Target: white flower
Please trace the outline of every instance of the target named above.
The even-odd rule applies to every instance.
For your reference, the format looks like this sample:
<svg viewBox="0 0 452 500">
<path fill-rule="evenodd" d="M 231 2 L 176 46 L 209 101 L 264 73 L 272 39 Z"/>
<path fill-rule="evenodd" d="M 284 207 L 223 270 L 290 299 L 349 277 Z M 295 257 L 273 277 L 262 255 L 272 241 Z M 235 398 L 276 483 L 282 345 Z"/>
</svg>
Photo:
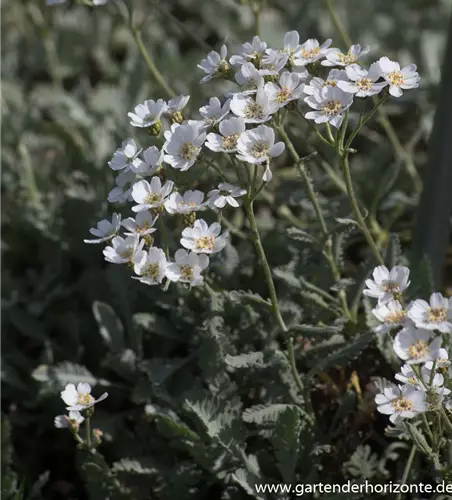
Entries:
<svg viewBox="0 0 452 500">
<path fill-rule="evenodd" d="M 284 47 L 281 51 L 277 51 L 284 57 L 284 66 L 288 61 L 290 65 L 294 65 L 294 57 L 297 53 L 301 54 L 301 50 L 302 48 L 299 43 L 299 33 L 294 30 L 285 33 L 284 40 Z M 276 52 L 272 49 L 267 49 L 266 53 L 270 56 Z"/>
<path fill-rule="evenodd" d="M 209 200 L 208 201 L 210 208 L 224 208 L 227 204 L 235 208 L 239 207 L 239 203 L 237 202 L 235 198 L 240 197 L 246 194 L 246 190 L 228 183 L 220 183 L 217 189 L 210 191 L 208 195 Z"/>
<path fill-rule="evenodd" d="M 374 398 L 377 405 L 377 410 L 383 414 L 390 415 L 389 419 L 392 423 L 396 423 L 399 419 L 403 418 L 410 419 L 414 417 L 418 414 L 427 411 L 426 395 L 425 392 L 421 391 L 410 385 L 399 387 L 392 385 L 385 388 L 383 392 L 379 394 Z"/>
<path fill-rule="evenodd" d="M 234 94 L 230 106 L 232 112 L 236 115 L 243 118 L 246 123 L 262 123 L 268 121 L 271 117 L 271 113 L 268 96 L 264 89 L 257 90 L 256 97 L 242 94 Z"/>
<path fill-rule="evenodd" d="M 326 55 L 326 59 L 320 63 L 324 66 L 347 66 L 356 63 L 361 57 L 365 55 L 370 51 L 370 47 L 366 46 L 362 50 L 360 45 L 357 44 L 350 47 L 347 53 L 343 53 L 340 49 L 334 48 L 329 49 Z"/>
<path fill-rule="evenodd" d="M 240 87 L 240 93 L 247 95 L 256 93 L 258 89 L 261 89 L 264 85 L 264 78 L 256 68 L 253 63 L 249 62 L 242 65 L 239 71 L 235 74 L 235 79 L 237 83 Z"/>
<path fill-rule="evenodd" d="M 304 89 L 304 93 L 308 95 L 313 95 L 319 92 L 326 87 L 334 87 L 341 81 L 348 81 L 348 77 L 345 70 L 333 69 L 329 72 L 326 81 L 318 77 L 314 77 L 310 80 L 309 85 L 305 85 Z"/>
<path fill-rule="evenodd" d="M 383 88 L 387 86 L 387 82 L 376 83 L 379 79 L 381 75 L 380 69 L 378 63 L 373 63 L 370 67 L 368 71 L 355 64 L 346 67 L 345 71 L 346 71 L 348 78 L 352 81 L 342 81 L 338 82 L 338 87 L 342 90 L 346 92 L 352 93 L 359 97 L 366 97 L 378 94 Z"/>
<path fill-rule="evenodd" d="M 245 121 L 240 117 L 233 117 L 222 121 L 219 125 L 219 130 L 221 135 L 214 133 L 209 133 L 207 136 L 207 141 L 204 145 L 211 150 L 217 152 L 224 152 L 229 153 L 237 151 L 237 142 L 240 136 L 246 129 Z"/>
<path fill-rule="evenodd" d="M 237 143 L 238 159 L 246 162 L 255 164 L 267 162 L 272 157 L 279 156 L 285 149 L 284 143 L 280 142 L 275 144 L 275 134 L 273 128 L 263 125 L 261 125 L 253 129 L 248 130 L 242 133 Z"/>
<path fill-rule="evenodd" d="M 421 367 L 421 378 L 419 378 L 418 374 L 414 371 L 412 365 L 406 364 L 401 367 L 401 372 L 396 374 L 395 378 L 402 383 L 411 385 L 421 391 L 425 392 L 430 388 L 434 388 L 436 393 L 444 395 L 450 392 L 449 390 L 443 387 L 444 382 L 444 378 L 442 374 L 436 372 L 432 377 L 432 371 L 425 366 Z"/>
<path fill-rule="evenodd" d="M 188 227 L 183 230 L 182 237 L 180 241 L 182 246 L 196 253 L 205 253 L 210 254 L 219 252 L 226 246 L 228 234 L 227 231 L 220 235 L 221 227 L 219 223 L 213 223 L 209 226 L 203 219 L 197 219 L 192 227 Z"/>
<path fill-rule="evenodd" d="M 54 420 L 54 424 L 56 428 L 67 428 L 71 426 L 77 427 L 86 419 L 81 415 L 79 411 L 69 411 L 69 415 L 60 415 L 56 416 Z"/>
<path fill-rule="evenodd" d="M 423 387 L 417 375 L 414 371 L 412 366 L 408 364 L 404 364 L 401 368 L 401 371 L 395 375 L 395 379 L 405 384 L 409 384 L 420 389 Z"/>
<path fill-rule="evenodd" d="M 288 55 L 282 52 L 271 49 L 267 49 L 265 54 L 262 59 L 260 67 L 258 71 L 261 76 L 269 76 L 278 75 L 281 70 L 283 69 L 286 64 L 288 59 Z M 300 70 L 306 78 L 309 72 Z"/>
<path fill-rule="evenodd" d="M 196 66 L 207 74 L 200 80 L 200 83 L 204 83 L 219 75 L 221 73 L 227 71 L 228 65 L 225 59 L 227 54 L 227 49 L 226 45 L 223 45 L 220 50 L 220 54 L 215 51 L 209 52 L 206 58 L 202 60 L 200 64 Z"/>
<path fill-rule="evenodd" d="M 122 222 L 122 226 L 128 231 L 123 234 L 130 236 L 137 234 L 140 236 L 145 236 L 151 234 L 157 230 L 153 227 L 159 216 L 153 217 L 151 212 L 148 211 L 138 212 L 135 218 L 130 217 L 126 219 Z"/>
<path fill-rule="evenodd" d="M 408 364 L 416 364 L 423 363 L 435 359 L 438 353 L 442 340 L 439 336 L 432 340 L 432 335 L 431 331 L 423 329 L 418 329 L 410 325 L 398 332 L 394 339 L 393 348 L 397 355 Z"/>
<path fill-rule="evenodd" d="M 203 278 L 200 273 L 207 268 L 209 264 L 209 259 L 207 255 L 203 254 L 197 254 L 193 252 L 188 253 L 185 249 L 178 249 L 175 254 L 175 262 L 167 265 L 165 273 L 167 278 L 171 281 L 175 282 L 179 281 L 184 283 L 188 283 L 192 286 L 200 286 L 203 282 Z"/>
<path fill-rule="evenodd" d="M 61 393 L 61 397 L 67 406 L 67 411 L 81 411 L 91 407 L 107 398 L 108 393 L 104 393 L 96 400 L 91 394 L 91 386 L 86 383 L 79 383 L 76 388 L 74 384 L 68 384 Z"/>
<path fill-rule="evenodd" d="M 125 169 L 126 171 L 130 169 L 138 152 L 138 149 L 136 143 L 133 139 L 127 139 L 121 143 L 121 147 L 117 149 L 112 158 L 108 163 L 109 166 L 113 171 Z"/>
<path fill-rule="evenodd" d="M 90 233 L 97 237 L 96 239 L 85 239 L 84 242 L 90 244 L 101 243 L 111 239 L 115 235 L 118 233 L 121 223 L 121 214 L 113 213 L 111 222 L 105 219 L 98 222 L 96 227 L 89 230 Z"/>
<path fill-rule="evenodd" d="M 367 278 L 366 283 L 367 288 L 363 292 L 364 295 L 371 297 L 378 298 L 380 304 L 384 303 L 403 293 L 410 283 L 409 278 L 409 268 L 402 266 L 395 266 L 390 271 L 384 266 L 377 266 L 373 272 L 373 280 Z"/>
<path fill-rule="evenodd" d="M 141 169 L 138 173 L 142 175 L 153 175 L 158 169 L 162 164 L 164 155 L 162 150 L 161 152 L 156 146 L 152 146 L 143 151 L 143 164 Z"/>
<path fill-rule="evenodd" d="M 132 198 L 138 205 L 132 207 L 133 212 L 139 212 L 160 207 L 171 192 L 174 184 L 172 181 L 168 181 L 162 186 L 160 178 L 157 176 L 152 177 L 150 184 L 147 180 L 142 180 L 134 184 L 132 190 Z"/>
<path fill-rule="evenodd" d="M 268 96 L 270 105 L 271 111 L 274 112 L 283 107 L 288 103 L 293 100 L 300 98 L 304 90 L 304 85 L 301 81 L 301 76 L 297 73 L 292 73 L 288 71 L 284 71 L 279 78 L 279 83 L 269 82 L 265 84 L 265 90 Z"/>
<path fill-rule="evenodd" d="M 389 84 L 389 93 L 395 97 L 399 97 L 403 94 L 403 90 L 418 88 L 420 78 L 415 64 L 411 64 L 401 69 L 399 63 L 392 61 L 386 57 L 381 57 L 377 63 L 379 66 L 381 71 L 381 75 Z"/>
<path fill-rule="evenodd" d="M 103 251 L 104 256 L 107 261 L 112 263 L 119 264 L 127 263 L 132 261 L 135 252 L 140 251 L 144 245 L 144 240 L 140 241 L 139 236 L 136 234 L 131 236 L 127 236 L 125 239 L 119 236 L 114 237 L 110 246 L 105 247 Z"/>
<path fill-rule="evenodd" d="M 388 303 L 380 304 L 375 308 L 371 311 L 374 315 L 382 324 L 376 327 L 375 330 L 376 333 L 385 333 L 398 326 L 402 325 L 405 321 L 406 316 L 406 312 L 403 307 L 398 301 L 394 300 L 390 300 Z"/>
<path fill-rule="evenodd" d="M 447 350 L 441 347 L 438 351 L 436 358 L 432 361 L 428 361 L 428 362 L 424 364 L 427 369 L 432 370 L 435 365 L 435 369 L 444 368 L 448 368 L 451 364 L 448 354 Z"/>
<path fill-rule="evenodd" d="M 164 155 L 164 161 L 169 164 L 174 168 L 183 171 L 188 170 L 195 162 L 201 150 L 201 148 L 206 138 L 206 133 L 202 132 L 199 127 L 193 124 L 185 123 L 171 129 L 171 135 L 165 135 L 166 141 L 163 148 L 167 154 Z"/>
<path fill-rule="evenodd" d="M 220 100 L 216 97 L 214 97 L 209 99 L 209 104 L 204 106 L 199 109 L 199 111 L 204 120 L 205 126 L 213 126 L 220 122 L 228 115 L 230 108 L 230 99 L 226 100 L 226 101 L 222 106 Z"/>
<path fill-rule="evenodd" d="M 167 104 L 166 113 L 171 114 L 178 113 L 176 112 L 181 112 L 186 106 L 190 98 L 190 96 L 189 95 L 185 96 L 184 95 L 180 95 L 171 99 Z"/>
<path fill-rule="evenodd" d="M 408 317 L 415 323 L 416 327 L 432 330 L 436 329 L 444 333 L 452 333 L 452 298 L 448 299 L 443 297 L 441 293 L 433 293 L 430 298 L 430 304 L 424 300 L 420 299 L 415 300 L 410 306 L 408 310 Z"/>
<path fill-rule="evenodd" d="M 130 170 L 123 172 L 116 177 L 116 181 L 117 186 L 111 190 L 107 198 L 110 203 L 123 203 L 127 201 L 132 201 L 131 194 L 131 186 L 137 179 L 137 174 Z"/>
<path fill-rule="evenodd" d="M 293 64 L 296 66 L 304 66 L 308 64 L 312 63 L 326 56 L 329 47 L 332 41 L 331 39 L 326 40 L 321 46 L 316 39 L 308 39 L 305 43 L 298 47 L 296 51 L 293 56 Z"/>
<path fill-rule="evenodd" d="M 179 192 L 172 193 L 169 198 L 164 205 L 168 213 L 173 214 L 187 214 L 205 209 L 204 196 L 204 192 L 197 190 L 193 191 L 189 190 L 184 193 L 183 197 Z"/>
<path fill-rule="evenodd" d="M 240 66 L 246 63 L 257 59 L 264 54 L 267 47 L 266 43 L 260 40 L 259 36 L 254 36 L 251 42 L 247 42 L 242 45 L 237 55 L 232 55 L 229 61 L 233 66 Z"/>
<path fill-rule="evenodd" d="M 166 111 L 167 105 L 161 98 L 157 101 L 151 100 L 146 100 L 142 103 L 137 105 L 134 110 L 134 112 L 129 112 L 128 115 L 131 120 L 130 124 L 135 127 L 146 128 L 150 127 L 160 120 L 161 115 Z"/>
<path fill-rule="evenodd" d="M 314 120 L 317 123 L 329 123 L 338 129 L 342 123 L 344 111 L 350 107 L 353 101 L 353 95 L 342 91 L 337 87 L 325 87 L 322 91 L 308 96 L 304 100 L 309 106 L 315 110 L 305 114 L 305 118 Z"/>
<path fill-rule="evenodd" d="M 133 259 L 135 273 L 140 277 L 132 277 L 143 283 L 150 285 L 160 284 L 164 278 L 167 261 L 164 251 L 156 247 L 151 247 L 148 251 L 142 250 L 136 252 Z"/>
</svg>

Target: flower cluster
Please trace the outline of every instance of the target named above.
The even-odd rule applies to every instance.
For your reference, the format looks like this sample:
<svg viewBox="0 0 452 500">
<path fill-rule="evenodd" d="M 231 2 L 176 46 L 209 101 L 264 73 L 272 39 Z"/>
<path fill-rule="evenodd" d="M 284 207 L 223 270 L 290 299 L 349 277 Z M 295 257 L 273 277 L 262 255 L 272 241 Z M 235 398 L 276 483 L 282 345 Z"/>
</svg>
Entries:
<svg viewBox="0 0 452 500">
<path fill-rule="evenodd" d="M 445 298 L 439 293 L 432 294 L 429 302 L 419 299 L 405 305 L 403 296 L 410 283 L 409 278 L 409 268 L 402 266 L 396 266 L 389 271 L 385 266 L 377 266 L 373 272 L 373 278 L 366 281 L 367 288 L 362 292 L 368 296 L 378 299 L 378 305 L 371 311 L 379 322 L 375 329 L 376 333 L 388 333 L 397 330 L 392 340 L 394 353 L 405 363 L 395 377 L 399 384 L 381 381 L 377 384 L 380 392 L 375 399 L 378 411 L 384 414 L 390 415 L 390 421 L 395 423 L 400 419 L 410 419 L 419 414 L 429 411 L 435 411 L 440 404 L 447 409 L 452 409 L 452 400 L 449 396 L 451 392 L 448 386 L 450 375 L 448 353 L 442 346 L 443 341 L 441 333 L 452 333 L 452 299 Z"/>
<path fill-rule="evenodd" d="M 107 165 L 117 173 L 116 184 L 107 197 L 110 203 L 131 203 L 134 216 L 121 221 L 120 214 L 114 214 L 111 220 L 103 220 L 90 230 L 95 239 L 84 240 L 88 243 L 108 243 L 103 253 L 107 262 L 129 265 L 140 281 L 149 285 L 160 285 L 164 280 L 184 282 L 194 286 L 204 283 L 202 273 L 209 264 L 209 255 L 219 252 L 227 245 L 228 233 L 222 230 L 219 221 L 208 223 L 209 215 L 198 219 L 198 213 L 210 208 L 215 216 L 224 209 L 237 208 L 241 197 L 248 201 L 272 180 L 271 161 L 283 153 L 286 144 L 277 141 L 277 133 L 282 127 L 286 114 L 298 106 L 307 120 L 340 128 L 344 116 L 356 97 L 374 96 L 387 88 L 390 95 L 400 96 L 403 90 L 418 87 L 419 77 L 413 64 L 400 69 L 399 64 L 384 57 L 365 68 L 359 64 L 371 48 L 354 45 L 345 53 L 331 46 L 331 39 L 321 43 L 312 38 L 301 44 L 298 32 L 292 30 L 285 35 L 282 49 L 271 48 L 257 36 L 242 45 L 237 53 L 228 58 L 228 48 L 222 45 L 220 52 L 212 51 L 197 65 L 205 74 L 200 83 L 217 79 L 227 80 L 235 87 L 224 96 L 212 98 L 200 108 L 194 120 L 184 117 L 191 96 L 178 96 L 167 101 L 149 99 L 137 105 L 128 115 L 132 127 L 147 130 L 150 136 L 155 138 L 155 144 L 142 149 L 133 138 L 124 140 Z M 186 190 L 182 173 L 202 166 L 211 167 L 221 174 L 222 182 L 206 193 L 200 190 Z M 164 233 L 169 217 L 177 217 L 182 226 L 179 240 L 181 248 L 175 249 L 174 256 L 166 245 Z M 329 68 L 324 80 L 319 76 L 323 67 Z M 389 303 L 385 306 L 392 309 L 395 304 Z"/>
</svg>

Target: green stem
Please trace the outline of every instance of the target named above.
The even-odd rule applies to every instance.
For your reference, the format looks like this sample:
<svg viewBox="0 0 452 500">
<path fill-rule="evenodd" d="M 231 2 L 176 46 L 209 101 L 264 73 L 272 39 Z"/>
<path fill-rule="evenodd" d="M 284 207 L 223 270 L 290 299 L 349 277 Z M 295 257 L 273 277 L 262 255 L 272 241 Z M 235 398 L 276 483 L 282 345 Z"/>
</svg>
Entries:
<svg viewBox="0 0 452 500">
<path fill-rule="evenodd" d="M 167 235 L 165 225 L 162 217 L 159 217 L 159 223 L 160 229 L 162 236 L 162 244 L 165 250 L 166 257 L 169 259 L 169 248 Z"/>
<path fill-rule="evenodd" d="M 135 27 L 131 27 L 134 38 L 142 56 L 152 76 L 159 85 L 165 92 L 169 97 L 173 97 L 176 95 L 175 91 L 171 88 L 162 75 L 154 63 L 149 54 L 143 42 L 140 30 Z"/>
<path fill-rule="evenodd" d="M 442 405 L 439 406 L 439 407 L 442 418 L 450 434 L 451 433 L 452 435 L 452 424 L 449 418 Z"/>
<path fill-rule="evenodd" d="M 356 220 L 361 230 L 379 265 L 384 265 L 384 262 L 371 233 L 360 211 L 353 187 L 350 170 L 347 151 L 344 151 L 342 158 L 342 167 L 347 190 L 347 194 Z"/>
<path fill-rule="evenodd" d="M 334 8 L 333 4 L 333 0 L 326 0 L 326 5 L 330 15 L 332 19 L 344 42 L 348 47 L 352 45 L 352 41 L 349 36 L 340 18 Z"/>
<path fill-rule="evenodd" d="M 417 450 L 415 445 L 413 444 L 406 464 L 405 467 L 401 480 L 400 484 L 406 484 L 412 467 Z M 402 497 L 402 493 L 398 493 L 396 499 L 396 500 L 400 500 Z"/>
<path fill-rule="evenodd" d="M 85 420 L 85 425 L 86 439 L 86 443 L 88 448 L 91 449 L 91 432 L 90 421 L 90 417 L 87 417 Z"/>
</svg>

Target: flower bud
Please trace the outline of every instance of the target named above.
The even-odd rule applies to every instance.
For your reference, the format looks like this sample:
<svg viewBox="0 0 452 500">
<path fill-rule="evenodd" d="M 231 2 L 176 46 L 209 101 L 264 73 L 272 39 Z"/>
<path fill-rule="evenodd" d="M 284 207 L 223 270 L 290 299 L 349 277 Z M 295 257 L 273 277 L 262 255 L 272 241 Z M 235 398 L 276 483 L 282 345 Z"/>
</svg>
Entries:
<svg viewBox="0 0 452 500">
<path fill-rule="evenodd" d="M 154 124 L 150 127 L 147 129 L 150 136 L 157 136 L 160 134 L 161 128 L 161 122 L 160 120 L 156 120 Z"/>
<path fill-rule="evenodd" d="M 190 213 L 182 215 L 182 219 L 185 226 L 186 227 L 190 226 L 191 227 L 193 226 L 195 221 L 196 221 L 196 212 L 190 212 Z"/>
<path fill-rule="evenodd" d="M 171 116 L 171 121 L 173 124 L 176 123 L 181 124 L 184 120 L 184 118 L 181 112 L 179 111 L 175 111 Z"/>
</svg>

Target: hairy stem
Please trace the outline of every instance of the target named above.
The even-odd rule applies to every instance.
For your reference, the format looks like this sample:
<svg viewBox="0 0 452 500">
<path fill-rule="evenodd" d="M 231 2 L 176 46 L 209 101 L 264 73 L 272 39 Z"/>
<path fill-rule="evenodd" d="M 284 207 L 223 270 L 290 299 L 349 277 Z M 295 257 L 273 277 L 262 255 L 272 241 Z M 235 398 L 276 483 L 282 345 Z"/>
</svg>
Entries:
<svg viewBox="0 0 452 500">
<path fill-rule="evenodd" d="M 401 484 L 406 484 L 408 478 L 412 467 L 417 450 L 415 445 L 413 445 L 410 452 L 401 480 Z M 397 494 L 396 500 L 401 500 L 402 496 L 401 492 Z"/>
</svg>

